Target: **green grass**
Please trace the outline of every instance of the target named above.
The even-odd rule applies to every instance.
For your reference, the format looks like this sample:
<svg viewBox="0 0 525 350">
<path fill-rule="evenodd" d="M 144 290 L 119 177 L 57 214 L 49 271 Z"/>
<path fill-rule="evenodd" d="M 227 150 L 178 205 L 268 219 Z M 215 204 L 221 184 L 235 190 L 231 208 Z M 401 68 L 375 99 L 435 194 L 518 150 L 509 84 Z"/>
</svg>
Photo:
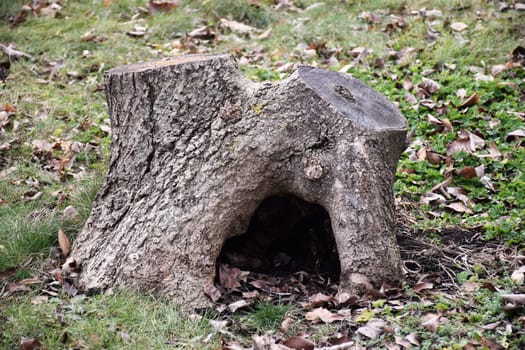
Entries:
<svg viewBox="0 0 525 350">
<path fill-rule="evenodd" d="M 253 334 L 263 334 L 270 331 L 275 332 L 280 331 L 281 323 L 286 315 L 292 310 L 290 305 L 278 303 L 274 304 L 267 301 L 263 301 L 255 305 L 256 306 L 252 310 L 238 316 L 238 322 L 244 331 Z"/>
<path fill-rule="evenodd" d="M 131 292 L 118 292 L 110 296 L 99 295 L 90 297 L 81 296 L 72 298 L 51 298 L 36 305 L 31 304 L 33 294 L 29 294 L 19 299 L 14 303 L 6 307 L 0 318 L 3 326 L 0 330 L 0 347 L 7 349 L 17 348 L 21 335 L 32 338 L 37 338 L 50 349 L 88 348 L 93 349 L 186 349 L 190 348 L 209 349 L 217 349 L 219 336 L 210 325 L 207 317 L 191 320 L 181 311 L 180 307 L 165 300 L 157 300 Z"/>
<path fill-rule="evenodd" d="M 522 66 L 508 69 L 487 82 L 477 80 L 472 65 L 490 75 L 491 66 L 509 63 L 512 49 L 525 45 L 524 11 L 498 11 L 498 3 L 472 0 L 325 1 L 323 5 L 308 9 L 316 0 L 294 0 L 298 10 L 273 10 L 273 1 L 209 0 L 201 2 L 182 0 L 175 11 L 148 16 L 138 11 L 139 6 L 147 7 L 147 0 L 116 0 L 106 7 L 101 0 L 63 0 L 61 13 L 57 18 L 29 15 L 26 21 L 11 27 L 4 19 L 17 13 L 23 1 L 0 1 L 0 44 L 14 43 L 18 49 L 34 57 L 11 62 L 8 79 L 0 85 L 0 108 L 10 106 L 17 110 L 0 133 L 0 145 L 10 141 L 11 148 L 0 152 L 0 271 L 31 263 L 0 284 L 0 291 L 9 282 L 36 275 L 57 240 L 58 228 L 63 228 L 72 241 L 88 217 L 95 194 L 100 187 L 109 157 L 110 136 L 104 131 L 109 119 L 103 89 L 103 72 L 112 67 L 183 53 L 206 52 L 226 52 L 249 61 L 240 67 L 247 77 L 256 81 L 283 79 L 290 72 L 278 70 L 285 63 L 299 63 L 346 71 L 375 88 L 396 104 L 415 130 L 413 152 L 417 152 L 424 145 L 445 158 L 448 146 L 462 129 L 478 134 L 501 151 L 504 160 L 477 156 L 487 152 L 486 147 L 475 154 L 455 153 L 450 158 L 455 169 L 483 165 L 494 190 L 487 188 L 479 178 L 454 177 L 451 186 L 462 187 L 473 202 L 472 213 L 456 213 L 439 204 L 420 205 L 420 197 L 445 178 L 446 162 L 437 165 L 411 159 L 408 151 L 401 158 L 395 186 L 396 199 L 413 204 L 404 210 L 415 221 L 412 228 L 433 229 L 429 236 L 439 242 L 439 228 L 453 226 L 481 231 L 486 239 L 493 239 L 518 249 L 524 247 L 525 187 L 525 148 L 505 139 L 508 132 L 524 128 L 523 111 L 525 74 Z M 11 297 L 0 305 L 0 343 L 2 348 L 17 348 L 20 336 L 39 337 L 49 349 L 81 347 L 94 348 L 218 348 L 220 336 L 204 321 L 189 322 L 177 305 L 124 291 L 108 297 L 68 298 L 64 294 L 36 306 L 30 303 L 36 292 Z M 478 327 L 495 320 L 517 321 L 503 312 L 497 295 L 480 289 L 474 295 L 451 301 L 436 296 L 432 307 L 420 306 L 397 311 L 388 305 L 372 305 L 375 313 L 387 319 L 404 336 L 414 331 L 422 337 L 422 348 L 433 348 L 438 345 L 461 347 L 474 338 L 492 337 L 517 349 L 525 342 L 520 336 L 509 337 L 503 332 L 479 332 Z M 252 334 L 278 330 L 283 317 L 294 317 L 293 335 L 313 329 L 303 325 L 301 313 L 294 306 L 261 302 L 247 312 L 237 312 L 230 320 L 246 341 Z M 184 34 L 205 25 L 218 32 L 221 17 L 249 24 L 261 31 L 249 38 L 225 30 L 215 41 L 204 42 L 187 38 Z M 427 98 L 436 104 L 436 108 L 421 106 L 416 110 L 407 100 L 403 83 L 408 78 L 416 85 L 425 77 L 437 81 L 441 89 Z M 423 312 L 445 312 L 450 322 L 433 335 L 420 326 Z M 455 95 L 460 88 L 480 95 L 480 104 L 465 111 L 457 108 L 463 101 Z M 75 160 L 59 173 L 52 166 L 72 155 L 59 145 L 76 141 Z M 341 328 L 335 324 L 316 327 L 312 338 L 319 342 Z M 454 131 L 439 131 L 428 119 L 429 115 L 452 122 Z M 42 154 L 32 145 L 36 139 L 56 144 L 50 154 Z M 355 67 L 352 50 L 364 46 L 370 53 Z M 146 37 L 134 38 L 126 34 L 138 24 L 148 27 Z M 75 220 L 63 221 L 62 212 L 70 204 L 80 212 Z M 81 36 L 93 29 L 100 41 L 82 41 Z M 504 290 L 512 291 L 512 284 L 503 277 L 495 283 Z M 454 32 L 450 24 L 463 21 L 468 27 L 461 33 Z M 438 9 L 443 15 L 433 19 L 425 16 L 425 10 Z M 65 324 L 60 323 L 54 314 L 57 308 L 64 314 Z M 273 28 L 269 38 L 258 39 L 258 33 Z M 61 190 L 67 197 L 61 204 L 53 193 Z M 40 199 L 25 200 L 29 193 L 42 192 Z M 383 68 L 374 67 L 379 58 L 385 63 Z M 129 344 L 119 333 L 130 335 Z M 51 73 L 53 63 L 62 67 Z M 477 272 L 464 271 L 471 279 Z M 361 324 L 349 323 L 353 331 Z M 78 72 L 79 78 L 70 77 L 71 72 Z M 202 342 L 211 333 L 210 343 Z M 384 340 L 395 341 L 390 334 Z M 411 54 L 401 54 L 410 47 Z M 304 52 L 309 47 L 316 51 Z"/>
</svg>

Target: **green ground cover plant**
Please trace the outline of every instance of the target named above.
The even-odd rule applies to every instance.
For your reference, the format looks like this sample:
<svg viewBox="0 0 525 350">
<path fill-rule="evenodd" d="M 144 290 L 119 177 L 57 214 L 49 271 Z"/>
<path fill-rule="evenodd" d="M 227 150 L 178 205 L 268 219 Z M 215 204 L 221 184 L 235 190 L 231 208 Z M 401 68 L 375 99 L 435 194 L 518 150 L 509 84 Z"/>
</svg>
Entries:
<svg viewBox="0 0 525 350">
<path fill-rule="evenodd" d="M 0 348 L 11 349 L 37 338 L 47 349 L 218 348 L 248 347 L 254 334 L 265 334 L 282 343 L 295 336 L 312 339 L 319 346 L 330 346 L 336 337 L 368 348 L 478 349 L 525 348 L 524 302 L 508 296 L 523 294 L 523 250 L 525 246 L 525 83 L 525 14 L 523 2 L 393 0 L 363 1 L 240 1 L 59 0 L 34 2 L 24 1 L 0 2 L 0 214 Z M 417 240 L 419 246 L 441 252 L 438 269 L 448 282 L 424 276 L 425 265 L 415 280 L 404 283 L 401 300 L 383 296 L 345 307 L 331 301 L 321 304 L 338 316 L 329 322 L 304 318 L 314 308 L 268 297 L 254 298 L 247 309 L 194 314 L 165 300 L 126 291 L 90 296 L 78 295 L 57 282 L 56 290 L 50 287 L 54 269 L 62 258 L 57 237 L 60 229 L 72 243 L 90 213 L 91 204 L 102 183 L 110 152 L 111 131 L 103 87 L 103 71 L 121 65 L 182 54 L 220 52 L 233 54 L 246 76 L 255 81 L 276 81 L 289 75 L 299 63 L 350 73 L 384 94 L 408 119 L 412 132 L 396 174 L 395 193 L 402 233 Z M 429 257 L 411 252 L 405 258 L 424 266 Z M 284 327 L 282 322 L 288 318 L 292 326 Z"/>
</svg>

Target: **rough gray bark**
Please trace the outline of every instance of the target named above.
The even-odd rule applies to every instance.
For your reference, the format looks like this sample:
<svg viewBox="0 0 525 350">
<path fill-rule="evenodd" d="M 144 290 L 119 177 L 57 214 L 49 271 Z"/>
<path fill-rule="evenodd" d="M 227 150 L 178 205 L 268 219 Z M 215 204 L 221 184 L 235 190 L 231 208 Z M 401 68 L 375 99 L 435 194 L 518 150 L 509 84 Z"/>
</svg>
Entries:
<svg viewBox="0 0 525 350">
<path fill-rule="evenodd" d="M 173 296 L 174 300 L 193 306 L 204 306 L 210 302 L 203 289 L 214 282 L 216 260 L 226 239 L 244 233 L 257 206 L 268 196 L 289 193 L 324 207 L 329 214 L 341 263 L 340 291 L 354 292 L 367 280 L 376 285 L 400 276 L 400 259 L 394 231 L 394 207 L 392 189 L 397 162 L 404 146 L 407 123 L 401 114 L 380 94 L 348 75 L 309 67 L 301 67 L 287 79 L 277 83 L 256 84 L 245 79 L 228 55 L 193 55 L 111 69 L 106 75 L 105 81 L 113 135 L 110 164 L 105 183 L 97 196 L 91 216 L 75 243 L 70 257 L 82 266 L 79 283 L 82 288 L 101 288 L 115 285 L 138 287 L 143 290 Z"/>
</svg>

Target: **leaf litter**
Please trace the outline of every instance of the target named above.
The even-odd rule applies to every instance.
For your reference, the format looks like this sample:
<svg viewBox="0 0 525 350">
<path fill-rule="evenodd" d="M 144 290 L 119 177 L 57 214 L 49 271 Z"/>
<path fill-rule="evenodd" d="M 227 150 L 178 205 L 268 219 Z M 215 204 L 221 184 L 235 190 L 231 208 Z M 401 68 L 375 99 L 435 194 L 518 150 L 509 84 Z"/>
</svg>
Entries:
<svg viewBox="0 0 525 350">
<path fill-rule="evenodd" d="M 386 305 L 399 312 L 409 306 L 412 298 L 398 287 L 383 286 L 360 295 L 336 295 L 337 282 L 322 276 L 299 271 L 289 276 L 270 276 L 232 266 L 220 265 L 219 282 L 205 289 L 213 300 L 227 307 L 223 313 L 235 314 L 254 302 L 266 299 L 276 302 L 298 303 L 307 329 L 326 322 L 316 314 L 322 315 L 327 320 L 339 324 L 340 339 L 353 344 L 357 333 L 371 339 L 390 335 L 391 321 L 380 320 L 374 324 L 374 312 L 364 312 L 373 309 L 380 312 L 382 307 L 371 307 L 372 302 L 384 299 Z M 518 285 L 522 284 L 522 269 L 508 257 L 516 256 L 509 248 L 481 241 L 479 231 L 445 230 L 439 233 L 443 244 L 433 244 L 422 238 L 428 234 L 401 228 L 397 230 L 406 272 L 405 282 L 416 295 L 417 300 L 435 304 L 432 298 L 446 292 L 452 294 L 465 289 L 458 282 L 457 274 L 482 267 L 488 277 L 502 273 L 504 262 L 514 267 L 512 280 Z M 480 175 L 477 166 L 462 166 L 456 169 L 451 159 L 453 154 L 462 152 L 481 158 L 488 158 L 500 161 L 508 158 L 491 139 L 487 140 L 476 130 L 464 129 L 452 118 L 458 134 L 440 154 L 430 144 L 418 149 L 417 160 L 446 166 L 445 180 L 428 193 L 428 204 L 439 205 L 432 208 L 437 215 L 444 207 L 463 214 L 471 212 L 475 203 L 466 190 L 458 186 L 451 186 L 454 179 L 479 179 L 485 187 L 498 190 L 491 182 L 490 174 Z M 221 39 L 226 34 L 237 34 L 244 40 L 268 38 L 272 32 L 271 26 L 265 32 L 244 23 L 222 18 L 218 27 L 202 26 L 181 36 L 170 45 L 180 53 L 205 52 L 210 44 Z M 428 109 L 438 117 L 431 120 L 439 133 L 455 132 L 451 121 L 443 116 L 451 105 L 435 100 L 444 88 L 438 81 L 431 79 L 430 70 L 417 86 L 407 75 L 403 85 L 414 108 Z M 33 149 L 33 157 L 49 170 L 59 175 L 60 181 L 64 181 L 75 167 L 75 156 L 80 150 L 63 148 L 60 140 L 35 140 L 28 143 Z M 48 259 L 42 293 L 56 296 L 61 290 L 72 296 L 76 293 L 73 287 L 77 268 L 73 262 L 63 262 L 67 251 L 61 242 L 59 252 Z M 356 67 L 382 69 L 389 63 L 402 65 L 412 61 L 417 54 L 416 48 L 404 48 L 392 53 L 392 61 L 385 57 L 378 61 L 367 47 L 350 49 L 351 61 L 343 71 Z M 443 13 L 436 9 L 406 11 L 407 16 L 393 18 L 388 25 L 383 25 L 384 13 L 363 13 L 359 16 L 371 30 L 378 25 L 387 33 L 403 30 L 412 19 L 421 17 L 429 21 L 443 20 Z M 321 58 L 321 64 L 339 64 L 342 52 L 326 43 L 311 41 L 297 51 L 303 60 Z M 473 72 L 472 78 L 484 82 L 505 74 L 514 67 L 522 67 L 525 60 L 525 51 L 521 45 L 512 52 L 512 61 Z M 60 16 L 62 10 L 58 2 L 41 2 L 25 6 L 12 24 L 17 25 L 30 16 Z M 254 345 L 271 343 L 298 348 L 309 348 L 313 345 L 330 347 L 336 344 L 329 339 L 323 339 L 316 344 L 302 334 L 286 338 L 254 341 Z M 462 113 L 480 106 L 482 97 L 478 92 L 457 91 Z M 176 1 L 149 1 L 146 11 L 141 10 L 142 16 L 173 11 L 180 4 Z M 446 319 L 446 315 L 431 312 L 421 316 L 420 327 L 436 330 Z M 501 296 L 508 311 L 522 310 L 524 297 L 517 293 Z M 64 66 L 64 61 L 49 61 L 48 67 L 38 74 L 49 74 L 46 83 L 59 79 L 57 72 Z M 412 333 L 405 336 L 396 335 L 391 341 L 402 347 L 419 346 L 421 341 Z M 13 45 L 1 47 L 9 60 L 33 58 Z M 506 142 L 514 142 L 518 148 L 525 136 L 521 127 L 507 133 L 504 138 Z M 493 340 L 482 337 L 464 346 L 498 348 Z M 247 65 L 260 63 L 263 55 L 254 49 L 254 53 L 244 52 L 243 58 Z M 474 29 L 461 22 L 451 22 L 450 29 L 461 36 Z M 281 11 L 298 11 L 292 1 L 275 1 L 275 9 Z M 147 27 L 137 24 L 127 35 L 147 39 Z M 277 59 L 267 67 L 286 73 L 294 67 Z M 102 42 L 107 39 L 90 31 L 78 40 L 89 42 Z M 24 199 L 37 200 L 43 193 L 36 188 L 24 194 Z M 519 4 L 501 4 L 501 11 L 519 10 Z M 1 127 L 12 127 L 14 113 L 3 119 Z M 440 37 L 439 31 L 429 30 L 427 34 L 430 43 Z M 13 291 L 26 285 L 20 281 L 12 285 Z M 371 319 L 363 322 L 355 321 L 359 314 Z M 315 316 L 316 323 L 306 320 L 308 312 Z M 472 282 L 472 292 L 483 285 Z M 496 322 L 489 326 L 495 329 L 505 324 Z M 110 6 L 113 1 L 105 0 L 103 6 Z M 321 4 L 302 10 L 311 11 Z M 8 142 L 6 148 L 15 143 Z"/>
</svg>

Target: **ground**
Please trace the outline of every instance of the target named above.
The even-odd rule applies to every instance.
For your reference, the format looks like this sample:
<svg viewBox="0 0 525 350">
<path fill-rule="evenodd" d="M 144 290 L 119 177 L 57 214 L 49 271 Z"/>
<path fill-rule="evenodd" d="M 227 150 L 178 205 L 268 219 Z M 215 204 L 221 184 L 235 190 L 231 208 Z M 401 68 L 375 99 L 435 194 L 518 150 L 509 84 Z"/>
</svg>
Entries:
<svg viewBox="0 0 525 350">
<path fill-rule="evenodd" d="M 0 347 L 34 349 L 39 342 L 47 349 L 196 348 L 245 348 L 264 339 L 285 344 L 300 343 L 304 348 L 327 347 L 343 341 L 355 348 L 492 349 L 519 349 L 525 347 L 524 286 L 525 147 L 524 106 L 525 14 L 523 2 L 384 0 L 370 2 L 336 1 L 185 1 L 175 2 L 136 0 L 64 0 L 23 6 L 23 1 L 1 2 L 0 9 L 0 189 Z M 102 85 L 103 71 L 120 65 L 180 54 L 226 52 L 235 56 L 245 75 L 256 81 L 283 79 L 300 63 L 351 73 L 388 97 L 408 119 L 412 131 L 408 146 L 400 161 L 395 186 L 398 220 L 398 237 L 406 275 L 399 285 L 370 290 L 363 295 L 335 297 L 334 280 L 312 272 L 273 277 L 223 266 L 223 279 L 218 281 L 222 294 L 215 309 L 187 310 L 166 300 L 127 290 L 109 290 L 88 294 L 76 290 L 58 267 L 87 217 L 107 166 L 111 133 Z"/>
</svg>

